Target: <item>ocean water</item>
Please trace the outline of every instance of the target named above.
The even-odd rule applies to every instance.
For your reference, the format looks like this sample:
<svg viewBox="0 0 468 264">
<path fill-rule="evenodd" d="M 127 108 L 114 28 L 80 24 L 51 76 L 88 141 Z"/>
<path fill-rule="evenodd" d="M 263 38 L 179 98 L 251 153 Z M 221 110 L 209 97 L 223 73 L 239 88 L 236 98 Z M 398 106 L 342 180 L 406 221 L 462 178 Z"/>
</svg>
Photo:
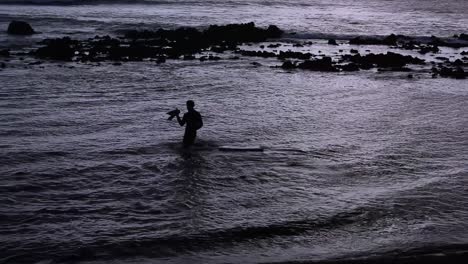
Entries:
<svg viewBox="0 0 468 264">
<path fill-rule="evenodd" d="M 467 251 L 468 244 L 468 81 L 433 77 L 426 67 L 415 68 L 414 78 L 408 80 L 407 73 L 364 71 L 353 73 L 330 73 L 282 70 L 275 59 L 246 58 L 205 62 L 172 60 L 160 65 L 149 61 L 125 63 L 121 65 L 45 62 L 40 65 L 27 65 L 34 57 L 0 59 L 8 65 L 0 74 L 0 263 L 260 263 L 264 262 L 323 261 L 461 251 Z M 287 31 L 287 39 L 275 41 L 292 50 L 291 40 L 313 40 L 311 50 L 333 55 L 341 49 L 357 48 L 344 44 L 334 48 L 325 44 L 327 37 L 373 36 L 394 33 L 412 36 L 448 36 L 468 32 L 468 1 L 383 1 L 351 0 L 283 1 L 238 0 L 234 1 L 38 1 L 22 1 L 4 1 L 0 6 L 0 29 L 14 19 L 28 21 L 41 33 L 30 37 L 12 37 L 0 32 L 0 45 L 16 52 L 32 49 L 42 38 L 67 36 L 78 38 L 107 34 L 116 35 L 127 29 L 190 26 L 202 28 L 210 25 L 253 21 L 260 26 L 274 24 Z M 193 99 L 206 124 L 199 132 L 197 144 L 190 150 L 181 149 L 183 130 L 173 121 L 167 121 L 166 112 L 176 107 L 183 109 L 187 99 Z M 217 149 L 226 146 L 263 146 L 264 152 L 224 152 Z M 440 54 L 454 61 L 464 49 L 443 48 Z M 387 52 L 388 46 L 361 46 L 360 51 Z M 435 61 L 433 56 L 397 51 Z"/>
</svg>

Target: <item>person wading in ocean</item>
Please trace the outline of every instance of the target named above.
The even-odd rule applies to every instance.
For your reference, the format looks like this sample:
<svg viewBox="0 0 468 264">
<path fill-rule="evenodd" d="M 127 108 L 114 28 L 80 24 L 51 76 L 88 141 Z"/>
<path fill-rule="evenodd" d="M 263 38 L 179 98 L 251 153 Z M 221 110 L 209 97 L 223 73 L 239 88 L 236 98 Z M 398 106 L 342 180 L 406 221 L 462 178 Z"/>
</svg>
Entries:
<svg viewBox="0 0 468 264">
<path fill-rule="evenodd" d="M 184 147 L 188 147 L 194 144 L 195 139 L 197 130 L 201 128 L 203 124 L 202 118 L 199 112 L 194 109 L 195 105 L 194 101 L 188 100 L 186 104 L 188 112 L 184 114 L 181 119 L 178 112 L 176 116 L 178 123 L 182 126 L 186 125 L 185 130 L 183 141 Z"/>
</svg>

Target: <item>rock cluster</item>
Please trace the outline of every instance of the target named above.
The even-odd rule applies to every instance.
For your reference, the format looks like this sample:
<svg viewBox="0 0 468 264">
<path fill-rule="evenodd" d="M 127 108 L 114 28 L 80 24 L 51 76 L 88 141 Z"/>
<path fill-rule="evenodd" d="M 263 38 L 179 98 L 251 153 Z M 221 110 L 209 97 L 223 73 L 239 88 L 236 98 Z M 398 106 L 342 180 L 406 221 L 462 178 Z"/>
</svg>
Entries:
<svg viewBox="0 0 468 264">
<path fill-rule="evenodd" d="M 17 35 L 31 35 L 35 33 L 35 32 L 31 26 L 26 22 L 22 21 L 11 21 L 9 25 L 7 31 L 8 34 Z"/>
<path fill-rule="evenodd" d="M 284 33 L 278 27 L 271 25 L 265 29 L 257 27 L 252 22 L 244 24 L 231 24 L 223 26 L 212 25 L 202 32 L 195 28 L 180 28 L 173 30 L 160 29 L 156 31 L 139 31 L 133 30 L 126 33 L 123 38 L 119 39 L 107 36 L 103 37 L 97 37 L 83 41 L 73 40 L 67 37 L 58 39 L 48 39 L 41 43 L 45 45 L 32 53 L 41 58 L 54 59 L 59 60 L 92 61 L 92 62 L 109 60 L 118 61 L 136 61 L 146 59 L 154 59 L 161 62 L 168 58 L 179 59 L 177 58 L 193 59 L 194 54 L 206 51 L 210 51 L 221 53 L 227 50 L 236 50 L 238 45 L 243 43 L 260 42 L 274 38 L 279 38 Z M 267 53 L 258 55 L 267 56 Z"/>
</svg>

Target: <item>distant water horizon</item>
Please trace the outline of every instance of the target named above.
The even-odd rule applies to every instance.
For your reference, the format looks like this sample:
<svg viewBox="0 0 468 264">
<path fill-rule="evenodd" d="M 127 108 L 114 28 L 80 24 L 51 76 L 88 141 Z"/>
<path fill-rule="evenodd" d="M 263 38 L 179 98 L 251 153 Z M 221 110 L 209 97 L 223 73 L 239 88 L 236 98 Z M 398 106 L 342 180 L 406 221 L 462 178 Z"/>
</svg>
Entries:
<svg viewBox="0 0 468 264">
<path fill-rule="evenodd" d="M 0 49 L 11 49 L 12 57 L 0 57 L 5 66 L 0 72 L 0 263 L 274 263 L 346 261 L 356 259 L 369 263 L 398 258 L 423 259 L 435 255 L 444 263 L 452 254 L 465 256 L 468 248 L 468 84 L 466 79 L 432 78 L 431 66 L 447 61 L 465 60 L 467 48 L 440 47 L 438 53 L 421 54 L 416 51 L 380 45 L 350 45 L 347 40 L 356 36 L 385 36 L 393 33 L 414 37 L 450 37 L 468 32 L 468 1 L 301 0 L 293 1 L 238 0 L 228 1 L 177 0 L 149 1 L 48 1 L 9 0 L 0 2 Z M 149 60 L 125 62 L 63 62 L 39 59 L 29 54 L 43 39 L 68 37 L 81 40 L 104 34 L 117 38 L 128 30 L 188 27 L 203 29 L 213 24 L 220 25 L 253 22 L 260 27 L 276 25 L 287 33 L 282 38 L 239 47 L 244 50 L 285 51 L 289 50 L 313 53 L 316 58 L 327 56 L 337 61 L 342 55 L 396 52 L 426 60 L 426 65 L 413 65 L 404 72 L 365 70 L 354 72 L 325 72 L 282 69 L 278 58 L 243 57 L 233 52 L 218 53 L 219 60 L 167 60 L 164 64 Z M 192 99 L 205 121 L 193 150 L 187 151 L 180 146 L 184 130 L 174 121 L 168 121 L 166 112 L 177 107 L 184 112 L 187 99 Z M 8 36 L 6 29 L 12 20 L 27 21 L 39 33 L 31 36 Z M 264 149 L 257 152 L 232 152 L 219 150 L 221 146 Z M 338 45 L 328 45 L 328 38 L 338 39 Z"/>
</svg>

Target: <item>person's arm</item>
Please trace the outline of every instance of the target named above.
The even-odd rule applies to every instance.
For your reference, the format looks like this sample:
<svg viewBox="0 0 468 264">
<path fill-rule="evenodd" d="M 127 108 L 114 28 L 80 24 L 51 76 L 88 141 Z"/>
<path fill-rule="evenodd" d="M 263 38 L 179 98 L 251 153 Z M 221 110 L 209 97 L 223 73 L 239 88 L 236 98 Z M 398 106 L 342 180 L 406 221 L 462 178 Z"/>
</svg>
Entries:
<svg viewBox="0 0 468 264">
<path fill-rule="evenodd" d="M 181 119 L 179 115 L 179 114 L 175 117 L 177 117 L 177 120 L 180 126 L 184 126 L 186 122 L 185 114 L 184 117 Z"/>
</svg>

